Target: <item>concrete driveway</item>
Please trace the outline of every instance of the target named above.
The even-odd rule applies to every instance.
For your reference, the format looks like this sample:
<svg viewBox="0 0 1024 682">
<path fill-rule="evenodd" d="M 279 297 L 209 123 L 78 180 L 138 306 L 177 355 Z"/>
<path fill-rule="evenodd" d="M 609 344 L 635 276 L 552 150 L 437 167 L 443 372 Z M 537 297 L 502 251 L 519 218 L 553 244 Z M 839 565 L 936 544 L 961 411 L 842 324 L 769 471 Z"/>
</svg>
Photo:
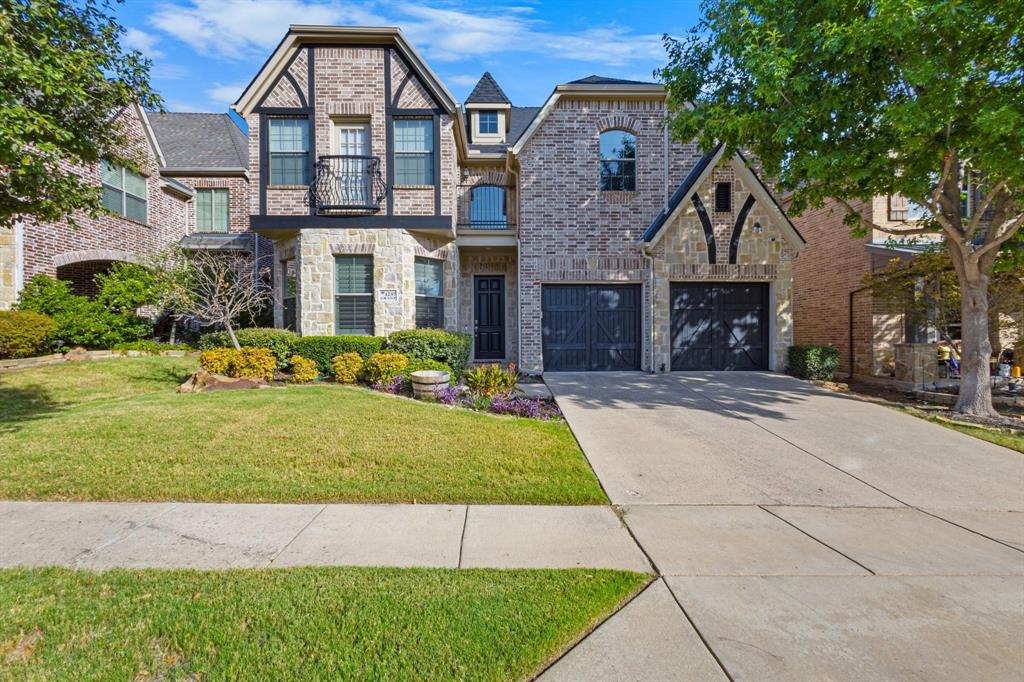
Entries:
<svg viewBox="0 0 1024 682">
<path fill-rule="evenodd" d="M 1024 680 L 1024 456 L 880 406 L 839 395 L 785 376 L 760 373 L 692 373 L 650 376 L 633 373 L 566 373 L 545 377 L 604 487 L 659 576 L 648 589 L 544 673 L 544 679 L 969 680 Z"/>
</svg>

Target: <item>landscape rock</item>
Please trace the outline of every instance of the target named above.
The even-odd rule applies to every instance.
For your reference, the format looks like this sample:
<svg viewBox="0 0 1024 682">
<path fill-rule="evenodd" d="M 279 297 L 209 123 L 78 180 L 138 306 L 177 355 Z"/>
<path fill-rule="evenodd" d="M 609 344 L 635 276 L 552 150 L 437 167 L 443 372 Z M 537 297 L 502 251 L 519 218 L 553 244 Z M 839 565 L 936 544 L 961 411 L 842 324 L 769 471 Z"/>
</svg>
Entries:
<svg viewBox="0 0 1024 682">
<path fill-rule="evenodd" d="M 92 359 L 91 355 L 88 351 L 81 347 L 76 347 L 69 351 L 64 356 L 65 360 L 74 362 L 77 361 L 88 361 Z"/>
<path fill-rule="evenodd" d="M 265 383 L 262 379 L 246 377 L 233 378 L 210 373 L 203 369 L 199 369 L 176 390 L 180 393 L 192 393 L 225 390 L 261 388 Z"/>
</svg>

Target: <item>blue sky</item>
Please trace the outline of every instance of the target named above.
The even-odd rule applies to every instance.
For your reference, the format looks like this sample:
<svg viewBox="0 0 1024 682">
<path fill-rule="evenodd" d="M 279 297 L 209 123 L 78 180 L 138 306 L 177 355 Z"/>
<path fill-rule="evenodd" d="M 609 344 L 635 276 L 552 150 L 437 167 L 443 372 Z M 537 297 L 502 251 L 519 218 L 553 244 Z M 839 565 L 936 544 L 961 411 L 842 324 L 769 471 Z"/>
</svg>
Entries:
<svg viewBox="0 0 1024 682">
<path fill-rule="evenodd" d="M 483 71 L 490 71 L 516 105 L 541 105 L 556 84 L 593 74 L 650 81 L 652 70 L 664 62 L 661 34 L 680 35 L 698 21 L 698 0 L 655 0 L 643 3 L 597 0 L 493 0 L 489 2 L 338 0 L 129 0 L 115 8 L 120 21 L 128 30 L 122 42 L 128 47 L 139 49 L 153 60 L 152 79 L 170 111 L 226 111 L 255 73 L 291 24 L 396 25 L 403 31 L 459 100 L 464 100 Z"/>
</svg>

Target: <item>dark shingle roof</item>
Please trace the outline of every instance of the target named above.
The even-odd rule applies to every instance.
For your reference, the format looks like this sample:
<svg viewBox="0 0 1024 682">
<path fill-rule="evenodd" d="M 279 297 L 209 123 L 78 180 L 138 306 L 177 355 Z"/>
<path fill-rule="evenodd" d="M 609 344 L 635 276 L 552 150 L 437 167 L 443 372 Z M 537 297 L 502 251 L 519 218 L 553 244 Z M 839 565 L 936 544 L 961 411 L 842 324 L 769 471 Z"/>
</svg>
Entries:
<svg viewBox="0 0 1024 682">
<path fill-rule="evenodd" d="M 247 251 L 251 252 L 253 239 L 255 235 L 251 233 L 236 234 L 228 233 L 221 234 L 195 234 L 182 237 L 179 241 L 179 245 L 185 250 L 194 251 Z"/>
<path fill-rule="evenodd" d="M 592 75 L 587 77 L 569 82 L 568 85 L 657 85 L 657 83 L 641 81 L 629 80 Z"/>
<path fill-rule="evenodd" d="M 147 114 L 168 168 L 195 168 L 199 169 L 230 168 L 248 168 L 248 142 L 245 135 L 227 114 L 199 113 L 163 113 L 151 112 Z"/>
<path fill-rule="evenodd" d="M 489 72 L 485 72 L 467 99 L 465 103 L 496 103 L 511 104 L 511 102 Z"/>
<path fill-rule="evenodd" d="M 642 242 L 651 242 L 664 225 L 668 218 L 672 214 L 682 201 L 689 197 L 693 190 L 693 186 L 718 154 L 723 144 L 720 143 L 699 159 L 669 199 L 668 205 L 661 210 L 641 237 Z"/>
<path fill-rule="evenodd" d="M 505 143 L 500 144 L 490 143 L 483 144 L 479 143 L 469 143 L 469 149 L 483 153 L 502 153 L 517 142 L 541 109 L 541 107 L 519 107 L 513 106 L 509 111 L 509 128 Z M 467 112 L 466 117 L 466 125 L 469 126 L 470 116 Z"/>
</svg>

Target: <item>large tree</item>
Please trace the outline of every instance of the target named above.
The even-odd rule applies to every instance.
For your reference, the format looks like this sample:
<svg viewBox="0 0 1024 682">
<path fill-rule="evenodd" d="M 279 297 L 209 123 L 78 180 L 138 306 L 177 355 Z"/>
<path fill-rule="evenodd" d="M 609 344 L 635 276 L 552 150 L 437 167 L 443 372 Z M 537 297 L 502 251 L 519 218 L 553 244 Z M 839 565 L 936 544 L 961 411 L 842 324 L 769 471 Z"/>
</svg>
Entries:
<svg viewBox="0 0 1024 682">
<path fill-rule="evenodd" d="M 123 50 L 119 42 L 124 30 L 114 18 L 112 0 L 0 0 L 0 229 L 22 219 L 59 220 L 79 209 L 95 215 L 100 209 L 100 188 L 76 175 L 71 166 L 97 163 L 102 157 L 129 167 L 136 167 L 139 160 L 126 157 L 117 115 L 135 102 L 146 108 L 159 108 L 162 102 L 149 84 L 149 61 L 137 51 Z"/>
<path fill-rule="evenodd" d="M 989 377 L 988 284 L 993 264 L 1024 222 L 1024 46 L 1024 2 L 1010 0 L 704 0 L 700 23 L 683 39 L 665 38 L 670 60 L 661 73 L 668 87 L 671 131 L 680 140 L 698 139 L 706 148 L 721 140 L 730 149 L 750 149 L 782 190 L 791 190 L 793 214 L 834 199 L 846 214 L 846 222 L 860 235 L 874 229 L 908 238 L 934 233 L 943 236 L 961 292 L 962 378 L 956 410 L 977 415 L 993 415 Z M 923 218 L 896 225 L 878 225 L 857 204 L 878 195 L 899 195 L 922 207 Z"/>
</svg>

